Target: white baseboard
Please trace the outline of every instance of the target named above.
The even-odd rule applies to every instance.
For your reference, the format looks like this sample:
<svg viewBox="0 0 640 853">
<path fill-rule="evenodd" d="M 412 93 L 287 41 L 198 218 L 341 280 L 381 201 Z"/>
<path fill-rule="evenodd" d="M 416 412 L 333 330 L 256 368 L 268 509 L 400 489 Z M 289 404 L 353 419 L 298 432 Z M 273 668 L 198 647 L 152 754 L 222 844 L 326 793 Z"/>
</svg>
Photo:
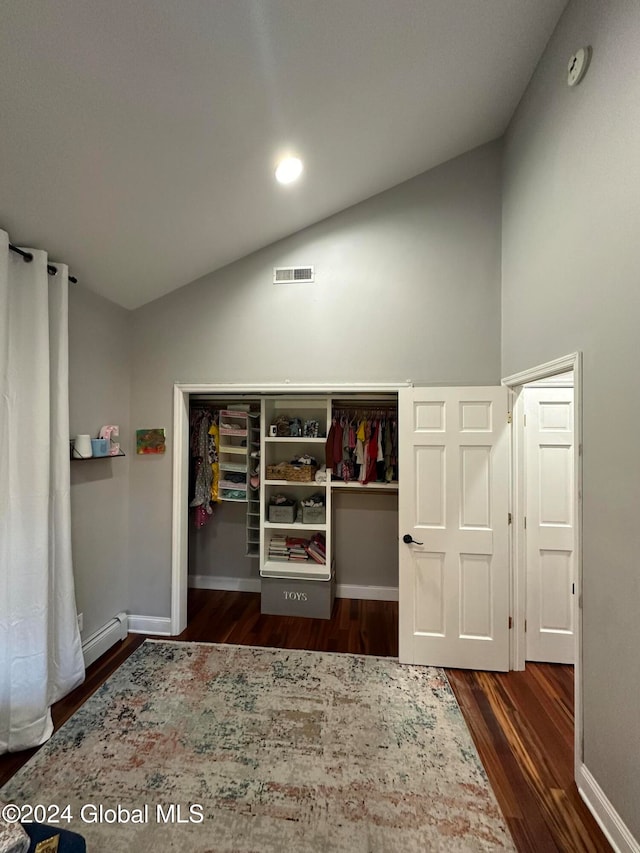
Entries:
<svg viewBox="0 0 640 853">
<path fill-rule="evenodd" d="M 259 593 L 261 589 L 259 578 L 239 578 L 202 575 L 189 575 L 189 588 L 229 591 L 237 591 Z M 398 587 L 391 587 L 360 585 L 338 584 L 336 588 L 336 597 L 366 600 L 398 601 Z"/>
<path fill-rule="evenodd" d="M 261 582 L 259 578 L 245 578 L 223 577 L 203 575 L 189 575 L 188 583 L 190 588 L 230 591 L 236 591 L 260 593 L 261 589 Z"/>
<path fill-rule="evenodd" d="M 620 853 L 640 853 L 640 843 L 633 836 L 591 773 L 583 763 L 579 768 L 578 777 L 576 781 L 580 795 L 585 802 L 614 849 Z"/>
<path fill-rule="evenodd" d="M 129 620 L 129 631 L 132 633 L 138 633 L 162 636 L 171 636 L 171 621 L 170 617 L 158 617 L 130 614 L 128 618 Z"/>
<path fill-rule="evenodd" d="M 336 597 L 341 598 L 368 600 L 393 601 L 399 601 L 398 587 L 391 587 L 360 585 L 337 584 L 336 589 Z"/>
<path fill-rule="evenodd" d="M 82 646 L 85 668 L 88 667 L 111 648 L 117 642 L 126 639 L 128 628 L 128 618 L 126 613 L 121 612 L 83 642 Z"/>
</svg>

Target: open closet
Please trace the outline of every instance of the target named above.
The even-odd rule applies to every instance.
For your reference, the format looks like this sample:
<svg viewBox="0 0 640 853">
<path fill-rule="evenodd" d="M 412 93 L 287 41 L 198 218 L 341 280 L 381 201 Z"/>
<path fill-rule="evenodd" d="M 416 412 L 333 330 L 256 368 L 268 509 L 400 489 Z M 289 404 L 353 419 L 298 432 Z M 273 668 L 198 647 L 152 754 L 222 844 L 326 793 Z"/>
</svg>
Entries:
<svg viewBox="0 0 640 853">
<path fill-rule="evenodd" d="M 398 574 L 398 497 L 397 394 L 329 394 L 189 395 L 189 518 L 188 551 L 189 583 L 191 587 L 261 592 L 261 613 L 330 618 L 334 597 L 397 600 Z"/>
</svg>

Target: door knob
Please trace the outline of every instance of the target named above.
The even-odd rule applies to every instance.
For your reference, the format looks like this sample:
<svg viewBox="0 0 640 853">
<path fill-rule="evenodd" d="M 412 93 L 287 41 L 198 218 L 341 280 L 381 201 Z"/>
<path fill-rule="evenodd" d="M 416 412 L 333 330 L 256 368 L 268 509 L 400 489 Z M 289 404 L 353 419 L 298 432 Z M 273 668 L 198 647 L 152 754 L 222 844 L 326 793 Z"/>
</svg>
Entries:
<svg viewBox="0 0 640 853">
<path fill-rule="evenodd" d="M 406 544 L 414 544 L 421 545 L 425 544 L 423 542 L 419 542 L 413 539 L 413 537 L 409 534 L 405 534 L 403 537 L 403 542 Z"/>
</svg>

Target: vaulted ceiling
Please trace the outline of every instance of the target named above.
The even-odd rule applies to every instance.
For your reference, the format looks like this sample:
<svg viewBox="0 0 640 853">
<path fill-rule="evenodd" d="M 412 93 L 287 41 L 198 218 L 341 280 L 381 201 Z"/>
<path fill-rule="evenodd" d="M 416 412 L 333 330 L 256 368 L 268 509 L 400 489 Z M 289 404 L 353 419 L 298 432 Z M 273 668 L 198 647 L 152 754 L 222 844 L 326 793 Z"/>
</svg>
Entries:
<svg viewBox="0 0 640 853">
<path fill-rule="evenodd" d="M 68 262 L 82 284 L 126 307 L 135 308 L 228 263 L 496 137 L 504 131 L 567 0 L 111 0 L 3 0 L 0 23 L 0 223 L 17 243 L 48 249 L 52 258 Z M 274 167 L 281 155 L 296 152 L 306 166 L 300 182 L 284 187 L 274 182 Z"/>
</svg>

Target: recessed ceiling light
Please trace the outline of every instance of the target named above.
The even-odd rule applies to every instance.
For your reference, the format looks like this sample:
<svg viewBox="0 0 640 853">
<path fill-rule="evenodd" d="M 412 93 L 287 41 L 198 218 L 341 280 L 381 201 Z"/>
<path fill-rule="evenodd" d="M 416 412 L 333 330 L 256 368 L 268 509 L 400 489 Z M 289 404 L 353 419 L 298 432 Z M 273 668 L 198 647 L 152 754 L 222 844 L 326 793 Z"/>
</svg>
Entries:
<svg viewBox="0 0 640 853">
<path fill-rule="evenodd" d="M 295 157 L 288 157 L 279 162 L 275 172 L 276 179 L 281 183 L 287 184 L 296 180 L 301 174 L 303 169 L 303 165 L 301 160 Z"/>
</svg>

